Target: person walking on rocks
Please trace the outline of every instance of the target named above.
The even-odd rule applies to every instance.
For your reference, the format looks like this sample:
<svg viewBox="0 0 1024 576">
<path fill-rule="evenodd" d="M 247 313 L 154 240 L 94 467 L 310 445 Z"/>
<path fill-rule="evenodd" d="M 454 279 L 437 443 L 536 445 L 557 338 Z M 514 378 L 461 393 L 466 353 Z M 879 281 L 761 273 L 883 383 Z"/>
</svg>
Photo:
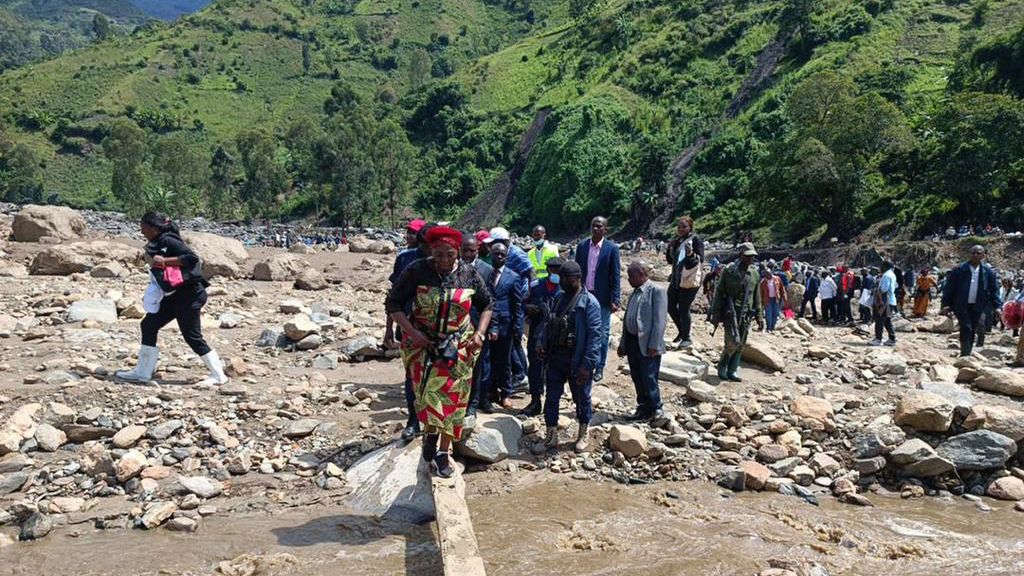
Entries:
<svg viewBox="0 0 1024 576">
<path fill-rule="evenodd" d="M 822 271 L 820 274 L 821 278 L 819 290 L 821 300 L 822 318 L 822 322 L 825 324 L 835 323 L 837 318 L 836 305 L 835 305 L 838 288 L 832 274 L 828 271 Z"/>
<path fill-rule="evenodd" d="M 563 265 L 559 274 L 562 293 L 555 297 L 550 312 L 540 325 L 538 332 L 538 355 L 544 363 L 545 381 L 544 417 L 546 428 L 545 444 L 550 450 L 558 446 L 557 428 L 559 413 L 559 404 L 567 383 L 576 408 L 579 425 L 575 447 L 575 452 L 584 452 L 587 448 L 587 436 L 593 412 L 591 394 L 594 373 L 600 363 L 600 347 L 605 344 L 602 323 L 602 309 L 598 301 L 583 285 L 582 270 L 578 263 L 570 261 Z"/>
<path fill-rule="evenodd" d="M 882 274 L 878 280 L 877 287 L 874 291 L 872 302 L 872 314 L 875 324 L 875 337 L 871 344 L 873 346 L 879 346 L 883 345 L 882 337 L 883 329 L 887 332 L 889 339 L 883 343 L 888 346 L 895 346 L 896 338 L 892 320 L 893 315 L 897 313 L 897 299 L 896 295 L 898 276 L 894 273 L 892 262 L 886 261 L 881 266 Z"/>
<path fill-rule="evenodd" d="M 544 379 L 543 362 L 538 358 L 539 338 L 539 329 L 542 321 L 549 314 L 553 301 L 561 292 L 560 285 L 560 270 L 566 261 L 559 256 L 547 261 L 545 278 L 534 282 L 529 291 L 524 308 L 528 320 L 529 332 L 527 343 L 527 350 L 529 363 L 528 372 L 529 389 L 531 401 L 521 414 L 527 417 L 537 416 L 543 411 Z"/>
<path fill-rule="evenodd" d="M 703 242 L 693 231 L 694 220 L 689 216 L 684 216 L 679 219 L 677 226 L 677 236 L 669 242 L 666 251 L 666 260 L 672 267 L 667 293 L 668 299 L 668 312 L 679 333 L 674 342 L 684 348 L 692 347 L 691 333 L 692 321 L 690 309 L 702 284 L 702 267 L 705 255 Z"/>
<path fill-rule="evenodd" d="M 598 216 L 591 220 L 591 238 L 580 243 L 575 254 L 575 261 L 581 269 L 585 289 L 597 299 L 600 306 L 603 335 L 600 357 L 593 374 L 593 381 L 600 382 L 603 378 L 603 372 L 606 362 L 610 336 L 611 314 L 620 310 L 621 275 L 620 262 L 620 251 L 617 244 L 606 238 L 608 223 L 606 217 Z"/>
<path fill-rule="evenodd" d="M 437 225 L 424 236 L 432 256 L 412 262 L 392 287 L 385 301 L 385 308 L 402 330 L 401 354 L 407 371 L 412 377 L 417 417 L 424 427 L 422 455 L 439 477 L 450 477 L 454 472 L 450 454 L 451 444 L 461 438 L 469 396 L 474 363 L 483 344 L 491 318 L 492 298 L 484 280 L 474 267 L 459 263 L 462 233 L 449 227 Z M 476 328 L 471 325 L 470 313 L 473 306 L 481 312 Z"/>
<path fill-rule="evenodd" d="M 720 381 L 727 381 L 741 382 L 738 371 L 743 349 L 746 343 L 752 321 L 756 320 L 759 325 L 763 325 L 763 314 L 758 273 L 753 263 L 757 253 L 752 243 L 747 242 L 740 245 L 738 259 L 723 270 L 716 289 L 709 313 L 711 323 L 717 326 L 721 323 L 725 330 L 723 351 L 717 366 L 717 371 Z"/>
<path fill-rule="evenodd" d="M 489 350 L 488 355 L 490 363 L 490 382 L 487 390 L 477 392 L 478 408 L 485 413 L 493 413 L 492 396 L 496 396 L 502 408 L 511 409 L 512 381 L 512 362 L 514 339 L 523 332 L 523 305 L 528 288 L 526 280 L 506 266 L 508 248 L 504 243 L 496 242 L 490 247 L 493 266 L 491 276 L 486 280 L 492 296 L 492 315 L 485 347 Z"/>
<path fill-rule="evenodd" d="M 816 301 L 818 297 L 821 281 L 817 274 L 812 271 L 808 270 L 806 274 L 806 278 L 804 282 L 805 289 L 798 316 L 799 318 L 803 318 L 808 304 L 810 305 L 813 321 L 818 321 L 818 313 Z"/>
<path fill-rule="evenodd" d="M 930 274 L 928 268 L 923 268 L 916 281 L 916 288 L 914 297 L 913 316 L 917 318 L 922 318 L 926 316 L 930 302 L 931 295 L 931 291 L 937 287 L 936 280 Z"/>
<path fill-rule="evenodd" d="M 960 356 L 967 356 L 971 354 L 980 325 L 983 312 L 988 306 L 998 310 L 1001 306 L 998 291 L 999 282 L 994 271 L 985 263 L 986 251 L 982 245 L 976 245 L 971 248 L 969 260 L 952 269 L 947 275 L 942 297 L 942 313 L 946 315 L 954 314 L 958 320 L 960 336 Z"/>
<path fill-rule="evenodd" d="M 786 306 L 786 291 L 783 287 L 782 280 L 769 269 L 764 272 L 759 288 L 761 301 L 765 306 L 765 319 L 767 332 L 772 333 L 783 310 Z"/>
<path fill-rule="evenodd" d="M 622 335 L 618 348 L 618 354 L 627 358 L 637 400 L 637 407 L 630 420 L 659 419 L 664 416 L 658 380 L 660 371 L 661 356 L 665 353 L 664 334 L 667 321 L 667 297 L 664 289 L 649 280 L 649 267 L 645 262 L 633 261 L 627 269 L 628 281 L 633 290 L 627 302 Z"/>
<path fill-rule="evenodd" d="M 140 225 L 141 232 L 147 241 L 144 251 L 150 267 L 150 285 L 143 297 L 143 306 L 147 313 L 141 322 L 142 341 L 138 355 L 138 364 L 132 371 L 120 371 L 115 374 L 120 379 L 131 381 L 151 381 L 159 356 L 157 341 L 159 330 L 175 319 L 186 344 L 200 357 L 210 373 L 199 385 L 220 385 L 228 382 L 219 356 L 204 340 L 201 329 L 201 311 L 207 300 L 206 288 L 209 284 L 202 274 L 201 259 L 183 242 L 178 228 L 167 215 L 157 212 L 149 212 L 142 217 Z"/>
</svg>

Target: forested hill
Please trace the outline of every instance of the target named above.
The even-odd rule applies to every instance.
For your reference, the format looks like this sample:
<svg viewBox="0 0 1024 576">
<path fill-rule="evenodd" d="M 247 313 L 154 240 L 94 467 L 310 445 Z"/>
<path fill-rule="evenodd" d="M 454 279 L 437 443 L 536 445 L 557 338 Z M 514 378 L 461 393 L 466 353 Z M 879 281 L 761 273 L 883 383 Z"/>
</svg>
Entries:
<svg viewBox="0 0 1024 576">
<path fill-rule="evenodd" d="M 78 48 L 109 35 L 129 32 L 146 21 L 148 17 L 127 0 L 0 0 L 0 71 Z"/>
<path fill-rule="evenodd" d="M 582 0 L 218 0 L 197 14 L 0 75 L 0 191 L 10 200 L 36 199 L 139 210 L 145 205 L 218 216 L 292 217 L 312 214 L 339 222 L 386 222 L 414 213 L 454 219 L 481 197 L 515 161 L 517 143 L 539 109 L 553 109 L 513 192 L 505 219 L 517 227 L 539 220 L 562 234 L 580 230 L 592 213 L 609 213 L 614 226 L 660 230 L 673 214 L 693 213 L 702 229 L 721 235 L 753 229 L 760 239 L 814 240 L 825 235 L 852 236 L 867 228 L 908 233 L 953 221 L 1021 226 L 1024 211 L 1024 0 L 695 0 L 586 2 Z"/>
<path fill-rule="evenodd" d="M 211 0 L 128 0 L 141 11 L 150 16 L 167 20 L 172 20 L 184 14 L 191 14 L 203 8 L 209 4 Z"/>
</svg>

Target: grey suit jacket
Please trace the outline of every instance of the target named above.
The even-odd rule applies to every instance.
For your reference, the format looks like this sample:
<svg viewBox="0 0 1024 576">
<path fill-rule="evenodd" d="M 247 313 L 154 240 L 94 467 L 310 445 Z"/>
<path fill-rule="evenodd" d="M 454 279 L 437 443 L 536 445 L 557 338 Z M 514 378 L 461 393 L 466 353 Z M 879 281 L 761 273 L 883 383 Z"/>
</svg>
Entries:
<svg viewBox="0 0 1024 576">
<path fill-rule="evenodd" d="M 642 290 L 634 290 L 631 294 L 626 310 L 634 298 L 639 298 L 638 303 L 639 307 L 637 317 L 639 348 L 645 356 L 650 348 L 657 350 L 657 355 L 664 354 L 666 349 L 664 339 L 667 320 L 667 297 L 665 289 L 657 285 L 653 281 L 648 281 L 649 286 Z M 623 350 L 623 338 L 619 346 Z M 623 331 L 626 331 L 624 319 L 623 324 Z"/>
</svg>

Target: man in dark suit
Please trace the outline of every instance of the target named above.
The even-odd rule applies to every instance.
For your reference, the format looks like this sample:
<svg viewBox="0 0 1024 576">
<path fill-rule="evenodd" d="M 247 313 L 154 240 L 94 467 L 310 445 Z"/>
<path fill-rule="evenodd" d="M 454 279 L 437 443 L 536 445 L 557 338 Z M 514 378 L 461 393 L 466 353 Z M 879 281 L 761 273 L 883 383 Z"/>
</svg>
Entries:
<svg viewBox="0 0 1024 576">
<path fill-rule="evenodd" d="M 490 381 L 490 367 L 489 350 L 486 345 L 481 351 L 474 366 L 469 403 L 467 410 L 467 417 L 464 425 L 464 429 L 472 429 L 475 424 L 475 417 L 480 399 L 481 392 L 486 390 L 485 385 Z M 486 280 L 490 279 L 493 272 L 493 267 L 479 257 L 480 243 L 477 236 L 470 234 L 464 234 L 460 252 L 463 264 L 475 267 L 481 277 Z M 471 321 L 474 328 L 478 325 L 479 311 L 474 308 L 471 312 Z"/>
<path fill-rule="evenodd" d="M 976 245 L 971 248 L 970 259 L 950 271 L 947 277 L 942 299 L 942 313 L 947 315 L 951 312 L 957 316 L 960 332 L 960 356 L 967 356 L 971 354 L 984 311 L 988 308 L 999 310 L 1002 304 L 998 292 L 999 282 L 995 273 L 990 266 L 984 263 L 986 252 L 984 246 Z"/>
<path fill-rule="evenodd" d="M 489 329 L 487 345 L 491 364 L 489 389 L 479 400 L 479 409 L 486 413 L 492 413 L 491 394 L 496 393 L 503 408 L 511 409 L 512 379 L 511 355 L 514 337 L 523 332 L 523 303 L 526 296 L 527 286 L 525 279 L 505 265 L 508 255 L 508 248 L 503 243 L 495 242 L 490 249 L 493 271 L 487 282 L 492 291 L 492 317 Z"/>
<path fill-rule="evenodd" d="M 580 243 L 575 253 L 575 260 L 581 269 L 585 288 L 597 299 L 600 306 L 603 332 L 599 361 L 593 375 L 593 382 L 600 382 L 603 378 L 603 370 L 606 364 L 610 333 L 611 314 L 620 309 L 621 276 L 619 247 L 612 241 L 606 238 L 608 223 L 606 217 L 598 216 L 591 221 L 591 238 Z"/>
</svg>

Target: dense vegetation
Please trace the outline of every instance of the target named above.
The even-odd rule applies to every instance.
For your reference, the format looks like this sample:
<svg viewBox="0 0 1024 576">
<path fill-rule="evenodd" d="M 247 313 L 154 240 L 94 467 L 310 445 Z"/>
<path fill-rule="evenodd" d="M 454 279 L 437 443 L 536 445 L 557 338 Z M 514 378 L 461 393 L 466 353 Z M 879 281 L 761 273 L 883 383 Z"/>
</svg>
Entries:
<svg viewBox="0 0 1024 576">
<path fill-rule="evenodd" d="M 225 217 L 315 217 L 350 223 L 388 222 L 415 212 L 455 219 L 512 164 L 518 139 L 540 107 L 554 110 L 531 155 L 506 218 L 519 227 L 538 220 L 563 233 L 577 231 L 597 211 L 641 231 L 660 214 L 692 213 L 706 233 L 724 237 L 751 229 L 761 238 L 814 241 L 827 235 L 850 238 L 871 225 L 907 233 L 964 221 L 1018 228 L 1024 214 L 1024 0 L 222 0 L 172 25 L 149 25 L 133 34 L 0 76 L 0 193 L 11 199 L 37 199 L 138 210 L 146 206 Z M 674 175 L 668 168 L 685 149 L 693 153 Z"/>
</svg>

